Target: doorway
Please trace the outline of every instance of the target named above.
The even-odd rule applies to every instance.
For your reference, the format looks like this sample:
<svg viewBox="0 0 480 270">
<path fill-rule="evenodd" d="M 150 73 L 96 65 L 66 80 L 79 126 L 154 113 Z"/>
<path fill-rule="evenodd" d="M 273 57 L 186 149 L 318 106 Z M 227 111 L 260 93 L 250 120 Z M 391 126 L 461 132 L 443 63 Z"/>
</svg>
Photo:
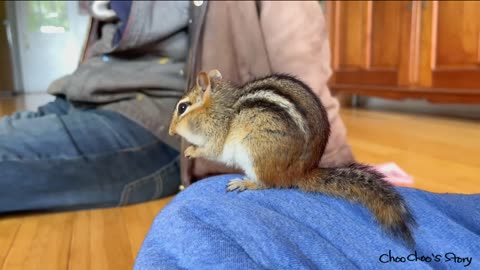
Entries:
<svg viewBox="0 0 480 270">
<path fill-rule="evenodd" d="M 27 93 L 45 93 L 52 82 L 57 79 L 74 71 L 78 65 L 83 45 L 87 35 L 87 31 L 90 18 L 88 14 L 83 13 L 80 8 L 79 1 L 5 1 L 12 6 L 13 15 L 9 18 L 13 18 L 15 26 L 12 30 L 16 43 L 16 56 L 14 60 L 19 65 L 18 74 L 14 74 L 19 78 L 21 88 L 16 92 Z"/>
</svg>

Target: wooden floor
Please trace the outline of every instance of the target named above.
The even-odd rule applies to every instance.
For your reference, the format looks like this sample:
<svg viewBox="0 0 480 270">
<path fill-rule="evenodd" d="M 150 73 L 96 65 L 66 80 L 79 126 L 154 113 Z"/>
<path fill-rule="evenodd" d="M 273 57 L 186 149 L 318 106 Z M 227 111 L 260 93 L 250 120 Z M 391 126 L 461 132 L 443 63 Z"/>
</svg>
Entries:
<svg viewBox="0 0 480 270">
<path fill-rule="evenodd" d="M 172 198 L 121 208 L 21 216 L 0 217 L 0 270 L 28 269 L 131 269 L 137 253 L 154 217 Z M 395 162 L 415 178 L 415 187 L 434 192 L 480 193 L 480 126 L 478 122 L 458 119 L 450 119 L 400 113 L 367 111 L 356 109 L 343 109 L 342 115 L 348 130 L 348 139 L 358 160 L 363 162 L 375 164 L 391 161 Z M 0 114 L 6 114 L 16 109 L 15 101 L 9 100 L 0 100 Z"/>
<path fill-rule="evenodd" d="M 364 162 L 375 164 L 391 161 L 396 163 L 409 174 L 413 176 L 415 182 L 414 187 L 434 192 L 475 193 L 480 193 L 480 120 L 467 120 L 399 113 L 344 109 L 341 114 L 347 128 L 348 140 L 351 145 L 357 160 Z"/>
</svg>

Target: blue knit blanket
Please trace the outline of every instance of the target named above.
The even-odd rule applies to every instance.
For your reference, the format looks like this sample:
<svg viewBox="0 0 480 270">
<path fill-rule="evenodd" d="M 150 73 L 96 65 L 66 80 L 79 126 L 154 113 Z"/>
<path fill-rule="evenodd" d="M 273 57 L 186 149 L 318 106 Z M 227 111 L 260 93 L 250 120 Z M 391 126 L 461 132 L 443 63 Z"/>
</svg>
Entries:
<svg viewBox="0 0 480 270">
<path fill-rule="evenodd" d="M 157 216 L 136 259 L 135 269 L 345 269 L 480 269 L 480 195 L 437 194 L 410 188 L 398 188 L 399 192 L 404 196 L 419 225 L 414 231 L 417 247 L 410 249 L 386 235 L 375 222 L 371 213 L 363 206 L 321 194 L 308 194 L 298 190 L 264 190 L 226 193 L 226 185 L 229 180 L 240 175 L 224 175 L 203 180 L 194 184 L 179 194 Z"/>
</svg>

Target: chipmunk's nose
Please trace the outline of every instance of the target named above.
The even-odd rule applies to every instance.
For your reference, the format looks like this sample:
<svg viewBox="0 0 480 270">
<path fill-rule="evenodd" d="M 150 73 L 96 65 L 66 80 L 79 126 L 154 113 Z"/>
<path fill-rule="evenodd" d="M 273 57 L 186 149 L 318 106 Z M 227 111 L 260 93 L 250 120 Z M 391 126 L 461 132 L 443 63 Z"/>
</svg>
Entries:
<svg viewBox="0 0 480 270">
<path fill-rule="evenodd" d="M 169 130 L 169 135 L 172 136 L 176 135 L 176 133 L 173 127 L 170 127 Z"/>
</svg>

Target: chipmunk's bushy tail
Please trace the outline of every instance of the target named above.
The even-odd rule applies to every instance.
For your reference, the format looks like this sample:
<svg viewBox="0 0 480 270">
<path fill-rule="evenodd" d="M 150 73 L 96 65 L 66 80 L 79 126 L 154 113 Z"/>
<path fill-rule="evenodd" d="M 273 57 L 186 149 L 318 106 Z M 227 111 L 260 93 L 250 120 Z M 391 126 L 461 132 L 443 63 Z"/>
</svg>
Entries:
<svg viewBox="0 0 480 270">
<path fill-rule="evenodd" d="M 356 163 L 347 166 L 334 168 L 322 168 L 314 169 L 308 178 L 299 182 L 298 187 L 307 192 L 320 192 L 326 194 L 343 198 L 353 202 L 357 202 L 362 204 L 372 211 L 379 224 L 388 232 L 392 233 L 395 237 L 399 237 L 406 241 L 407 245 L 414 246 L 415 244 L 411 229 L 416 223 L 405 202 L 401 195 L 397 192 L 391 184 L 384 180 L 384 176 L 369 166 Z"/>
</svg>

